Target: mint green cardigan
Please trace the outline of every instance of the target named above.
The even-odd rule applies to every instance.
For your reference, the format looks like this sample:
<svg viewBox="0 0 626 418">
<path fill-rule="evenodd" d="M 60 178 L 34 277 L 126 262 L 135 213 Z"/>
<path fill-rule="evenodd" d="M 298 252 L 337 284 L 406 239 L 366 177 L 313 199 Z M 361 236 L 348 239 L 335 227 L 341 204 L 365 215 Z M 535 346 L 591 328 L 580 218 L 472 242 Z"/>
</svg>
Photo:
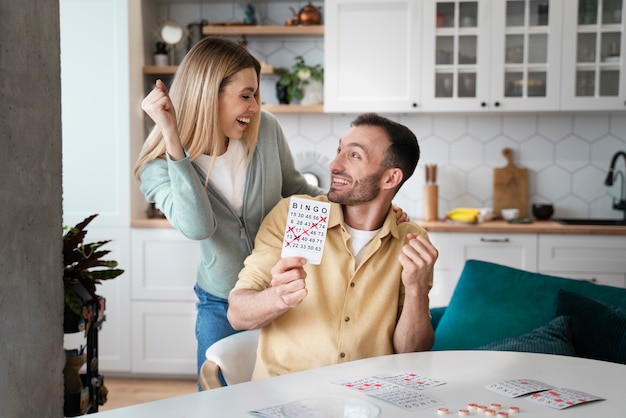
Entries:
<svg viewBox="0 0 626 418">
<path fill-rule="evenodd" d="M 205 175 L 188 157 L 178 161 L 156 159 L 148 163 L 140 173 L 141 184 L 140 189 L 148 202 L 154 202 L 173 226 L 187 238 L 199 241 L 201 253 L 197 275 L 197 281 L 201 288 L 212 295 L 226 299 L 236 281 L 244 260 L 252 251 L 254 240 L 262 220 L 281 198 L 297 194 L 307 194 L 315 196 L 326 192 L 308 184 L 303 176 L 295 167 L 294 160 L 281 127 L 272 114 L 262 110 L 258 144 L 247 170 L 242 213 L 240 218 L 213 186 L 205 187 Z"/>
</svg>

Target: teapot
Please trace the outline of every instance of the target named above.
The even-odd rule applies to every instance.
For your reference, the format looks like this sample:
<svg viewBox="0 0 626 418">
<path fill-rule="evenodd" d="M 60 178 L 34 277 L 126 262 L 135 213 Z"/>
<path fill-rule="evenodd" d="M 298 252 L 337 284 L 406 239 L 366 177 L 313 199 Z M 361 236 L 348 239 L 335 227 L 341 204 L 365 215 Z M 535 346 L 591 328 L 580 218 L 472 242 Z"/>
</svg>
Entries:
<svg viewBox="0 0 626 418">
<path fill-rule="evenodd" d="M 313 6 L 311 2 L 306 5 L 297 13 L 293 7 L 290 8 L 293 14 L 293 19 L 288 19 L 288 24 L 292 24 L 294 25 L 298 24 L 305 25 L 317 25 L 321 24 L 321 13 L 320 8 Z"/>
</svg>

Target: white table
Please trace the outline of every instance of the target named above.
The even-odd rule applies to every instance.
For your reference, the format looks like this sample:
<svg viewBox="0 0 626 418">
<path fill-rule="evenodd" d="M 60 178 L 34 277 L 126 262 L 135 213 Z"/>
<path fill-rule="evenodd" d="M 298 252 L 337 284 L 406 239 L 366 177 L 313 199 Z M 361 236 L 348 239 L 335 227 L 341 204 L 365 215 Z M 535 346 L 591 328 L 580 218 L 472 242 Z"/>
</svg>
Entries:
<svg viewBox="0 0 626 418">
<path fill-rule="evenodd" d="M 345 396 L 365 399 L 381 407 L 381 417 L 391 418 L 412 417 L 438 417 L 437 408 L 433 407 L 412 412 L 372 397 L 343 388 L 330 382 L 335 380 L 360 377 L 366 377 L 389 372 L 412 372 L 447 383 L 443 385 L 429 388 L 423 391 L 444 402 L 451 412 L 448 417 L 458 416 L 456 411 L 471 402 L 487 404 L 494 402 L 507 406 L 514 405 L 521 407 L 519 418 L 542 417 L 582 418 L 599 417 L 626 417 L 626 365 L 571 357 L 528 353 L 481 351 L 436 351 L 385 356 L 357 361 L 266 379 L 231 386 L 99 413 L 103 417 L 115 418 L 230 417 L 250 417 L 248 411 L 277 405 L 301 399 L 324 396 Z M 524 397 L 511 399 L 484 388 L 486 385 L 507 379 L 535 379 L 558 388 L 565 387 L 589 393 L 607 399 L 576 406 L 563 410 L 557 410 L 528 401 Z"/>
</svg>

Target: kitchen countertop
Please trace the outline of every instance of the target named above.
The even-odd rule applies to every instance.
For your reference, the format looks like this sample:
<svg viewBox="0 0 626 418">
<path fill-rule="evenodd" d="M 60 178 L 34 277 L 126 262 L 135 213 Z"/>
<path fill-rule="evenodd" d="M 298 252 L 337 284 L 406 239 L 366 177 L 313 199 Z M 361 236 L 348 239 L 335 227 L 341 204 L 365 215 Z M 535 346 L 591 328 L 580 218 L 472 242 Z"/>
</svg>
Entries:
<svg viewBox="0 0 626 418">
<path fill-rule="evenodd" d="M 528 224 L 511 224 L 503 220 L 497 220 L 474 224 L 462 224 L 454 223 L 444 220 L 433 221 L 413 220 L 429 232 L 462 233 L 518 233 L 522 234 L 531 233 L 570 235 L 621 235 L 626 236 L 626 226 L 607 226 L 563 225 L 553 221 L 534 221 Z M 167 219 L 134 219 L 131 223 L 131 227 L 136 228 L 172 228 Z"/>
<path fill-rule="evenodd" d="M 515 233 L 532 233 L 568 235 L 622 235 L 626 236 L 626 226 L 603 226 L 581 225 L 563 225 L 555 221 L 534 221 L 528 224 L 512 224 L 502 220 L 497 220 L 474 224 L 460 224 L 444 220 L 432 221 L 414 220 L 429 232 L 462 233 L 506 233 L 510 234 Z"/>
</svg>

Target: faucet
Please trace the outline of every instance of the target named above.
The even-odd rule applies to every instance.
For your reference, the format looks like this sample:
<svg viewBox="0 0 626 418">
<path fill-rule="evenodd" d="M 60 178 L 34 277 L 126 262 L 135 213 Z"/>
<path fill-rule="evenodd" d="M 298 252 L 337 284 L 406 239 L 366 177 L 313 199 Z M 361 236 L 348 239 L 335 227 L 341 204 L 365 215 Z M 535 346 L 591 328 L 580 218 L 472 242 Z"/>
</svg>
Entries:
<svg viewBox="0 0 626 418">
<path fill-rule="evenodd" d="M 624 219 L 626 222 L 626 174 L 621 171 L 616 171 L 615 168 L 616 162 L 619 156 L 623 157 L 626 164 L 626 152 L 622 151 L 618 151 L 612 158 L 607 176 L 604 183 L 607 186 L 612 186 L 616 177 L 619 175 L 621 176 L 622 186 L 620 192 L 620 200 L 614 199 L 613 209 L 618 210 L 624 211 Z"/>
</svg>

